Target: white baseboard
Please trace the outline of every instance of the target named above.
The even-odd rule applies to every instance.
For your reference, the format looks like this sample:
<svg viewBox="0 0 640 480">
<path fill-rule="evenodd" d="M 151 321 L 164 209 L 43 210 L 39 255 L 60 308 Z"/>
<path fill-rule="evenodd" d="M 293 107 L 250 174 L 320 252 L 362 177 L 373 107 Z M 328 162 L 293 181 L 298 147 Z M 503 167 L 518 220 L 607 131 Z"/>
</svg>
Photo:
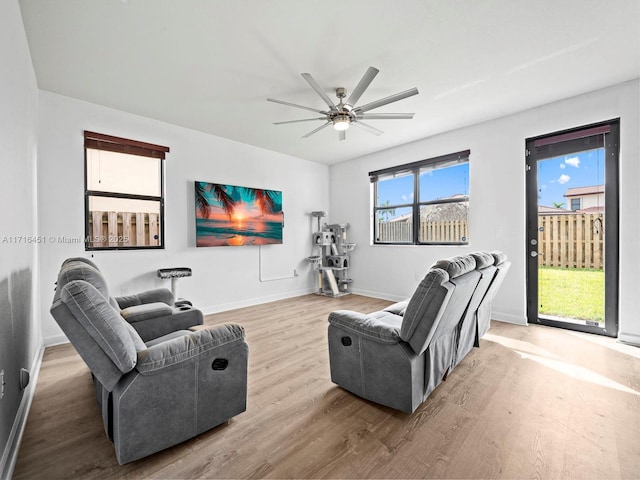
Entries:
<svg viewBox="0 0 640 480">
<path fill-rule="evenodd" d="M 44 346 L 47 347 L 63 344 L 70 343 L 66 335 L 62 334 L 50 336 L 43 339 Z"/>
<path fill-rule="evenodd" d="M 13 474 L 17 459 L 19 448 L 27 421 L 28 415 L 35 393 L 42 361 L 45 346 L 41 346 L 38 350 L 30 368 L 30 377 L 29 384 L 24 392 L 9 435 L 4 451 L 0 460 L 0 479 L 10 479 Z"/>
<path fill-rule="evenodd" d="M 618 337 L 618 341 L 619 341 L 623 343 L 632 345 L 640 347 L 640 335 L 636 334 L 627 333 L 621 332 L 619 332 Z"/>
<path fill-rule="evenodd" d="M 258 305 L 288 298 L 292 298 L 316 292 L 316 288 L 312 287 L 309 288 L 277 294 L 260 297 L 251 298 L 239 301 L 205 307 L 197 307 L 206 315 L 223 312 L 236 309 Z"/>
<path fill-rule="evenodd" d="M 526 326 L 528 324 L 526 317 L 497 311 L 491 311 L 491 319 L 493 320 L 520 325 Z"/>
<path fill-rule="evenodd" d="M 378 299 L 387 300 L 397 302 L 406 300 L 409 297 L 390 294 L 388 293 L 377 292 L 355 288 L 351 290 L 355 294 L 361 295 Z"/>
</svg>

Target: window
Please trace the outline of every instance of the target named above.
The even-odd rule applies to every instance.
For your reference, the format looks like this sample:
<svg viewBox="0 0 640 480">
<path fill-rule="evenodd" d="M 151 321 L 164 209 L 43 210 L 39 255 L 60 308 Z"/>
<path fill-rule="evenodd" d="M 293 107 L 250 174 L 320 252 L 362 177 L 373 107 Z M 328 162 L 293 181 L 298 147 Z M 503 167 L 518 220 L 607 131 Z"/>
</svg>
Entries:
<svg viewBox="0 0 640 480">
<path fill-rule="evenodd" d="M 571 210 L 574 211 L 580 210 L 581 206 L 580 198 L 572 198 L 571 201 Z"/>
<path fill-rule="evenodd" d="M 369 174 L 373 190 L 373 232 L 375 244 L 449 244 L 464 245 L 468 244 L 469 170 L 469 150 L 452 154 L 371 172 Z"/>
<path fill-rule="evenodd" d="M 85 160 L 85 250 L 142 249 L 164 248 L 164 207 L 163 166 L 165 154 L 170 148 L 97 133 L 84 131 Z"/>
</svg>

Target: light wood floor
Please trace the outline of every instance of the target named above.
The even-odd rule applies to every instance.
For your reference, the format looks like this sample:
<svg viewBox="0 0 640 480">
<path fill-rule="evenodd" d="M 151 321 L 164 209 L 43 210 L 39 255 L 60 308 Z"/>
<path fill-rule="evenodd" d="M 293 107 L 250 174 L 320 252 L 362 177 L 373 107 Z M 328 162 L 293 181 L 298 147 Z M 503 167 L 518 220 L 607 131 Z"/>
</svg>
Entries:
<svg viewBox="0 0 640 480">
<path fill-rule="evenodd" d="M 237 322 L 244 325 L 250 350 L 247 411 L 227 423 L 178 446 L 125 466 L 118 466 L 112 447 L 103 430 L 88 369 L 69 345 L 47 348 L 14 475 L 14 479 L 140 478 L 476 478 L 599 479 L 640 477 L 640 350 L 605 338 L 539 326 L 524 327 L 495 322 L 486 337 L 411 416 L 360 399 L 330 383 L 326 337 L 328 312 L 347 308 L 369 313 L 390 303 L 352 294 L 338 299 L 310 295 L 208 316 L 205 323 Z"/>
</svg>

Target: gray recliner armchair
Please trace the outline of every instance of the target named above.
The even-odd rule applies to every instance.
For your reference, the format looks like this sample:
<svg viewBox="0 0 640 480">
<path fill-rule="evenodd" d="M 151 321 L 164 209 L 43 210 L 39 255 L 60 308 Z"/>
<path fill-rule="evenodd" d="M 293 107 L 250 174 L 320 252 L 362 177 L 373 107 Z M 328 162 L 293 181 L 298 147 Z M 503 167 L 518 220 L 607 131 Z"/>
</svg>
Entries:
<svg viewBox="0 0 640 480">
<path fill-rule="evenodd" d="M 114 301 L 113 306 L 120 309 L 120 313 L 125 320 L 131 324 L 145 342 L 157 338 L 175 331 L 203 324 L 203 316 L 201 311 L 193 307 L 189 301 L 175 299 L 171 291 L 165 288 L 158 288 L 130 295 L 117 297 L 110 297 Z M 68 263 L 81 262 L 92 267 L 99 272 L 97 265 L 87 258 L 81 257 L 72 257 L 63 262 L 62 268 Z"/>
<path fill-rule="evenodd" d="M 328 337 L 331 377 L 334 383 L 361 397 L 411 414 L 444 379 L 476 342 L 476 335 L 484 333 L 490 314 L 490 300 L 497 289 L 491 290 L 497 279 L 494 254 L 478 253 L 439 261 L 430 269 L 410 299 L 395 304 L 383 310 L 368 315 L 344 310 L 332 312 L 329 317 Z M 485 304 L 489 304 L 489 311 L 484 308 Z"/>
<path fill-rule="evenodd" d="M 145 343 L 130 323 L 121 316 L 119 305 L 109 296 L 103 277 L 97 269 L 83 261 L 71 260 L 64 263 L 58 277 L 51 313 L 91 371 L 106 433 L 113 442 L 117 459 L 120 464 L 131 462 L 182 442 L 214 427 L 246 410 L 248 348 L 241 325 L 230 324 L 177 331 Z"/>
</svg>

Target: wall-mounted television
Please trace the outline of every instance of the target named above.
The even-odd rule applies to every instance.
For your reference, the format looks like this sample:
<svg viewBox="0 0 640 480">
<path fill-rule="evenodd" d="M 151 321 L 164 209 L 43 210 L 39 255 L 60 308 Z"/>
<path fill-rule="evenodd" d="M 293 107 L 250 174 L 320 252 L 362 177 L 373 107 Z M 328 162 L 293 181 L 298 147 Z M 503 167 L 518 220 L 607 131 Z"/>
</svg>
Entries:
<svg viewBox="0 0 640 480">
<path fill-rule="evenodd" d="M 216 246 L 233 246 L 279 244 L 283 243 L 283 226 L 282 195 L 281 191 L 214 183 L 195 181 L 196 243 L 197 247 Z"/>
</svg>

